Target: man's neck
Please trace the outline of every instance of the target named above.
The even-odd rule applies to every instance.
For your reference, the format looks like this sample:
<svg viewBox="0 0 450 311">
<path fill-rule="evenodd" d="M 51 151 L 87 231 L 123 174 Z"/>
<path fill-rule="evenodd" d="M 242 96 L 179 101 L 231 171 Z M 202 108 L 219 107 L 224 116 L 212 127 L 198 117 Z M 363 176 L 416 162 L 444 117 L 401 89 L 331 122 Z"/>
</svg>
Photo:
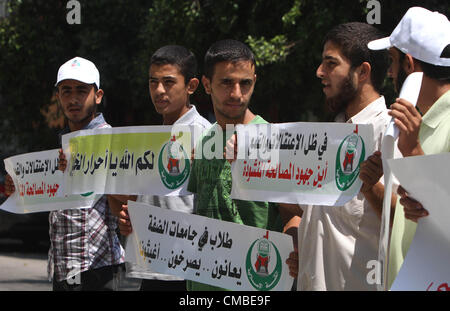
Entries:
<svg viewBox="0 0 450 311">
<path fill-rule="evenodd" d="M 437 81 L 439 80 L 432 79 L 424 75 L 423 77 L 422 84 L 419 97 L 417 102 L 417 106 L 420 112 L 424 115 L 440 97 L 450 90 L 450 83 L 444 83 Z"/>
<path fill-rule="evenodd" d="M 90 122 L 96 118 L 96 114 L 93 115 L 79 122 L 77 122 L 75 123 L 69 120 L 68 123 L 69 128 L 70 132 L 72 132 L 84 129 Z"/>
<path fill-rule="evenodd" d="M 380 97 L 380 94 L 371 87 L 363 87 L 361 91 L 357 93 L 357 94 L 354 99 L 350 102 L 345 111 L 345 119 L 348 120 L 359 113 L 360 112 L 367 107 L 367 106 Z"/>
<path fill-rule="evenodd" d="M 215 113 L 218 125 L 224 130 L 226 129 L 226 125 L 229 124 L 237 125 L 238 124 L 247 124 L 251 122 L 256 116 L 248 109 L 247 109 L 242 117 L 237 119 L 231 119 L 221 116 L 220 117 L 220 113 Z"/>
<path fill-rule="evenodd" d="M 172 125 L 186 113 L 193 107 L 189 104 L 187 104 L 180 110 L 175 112 L 175 113 L 168 115 L 163 115 L 163 125 Z"/>
</svg>

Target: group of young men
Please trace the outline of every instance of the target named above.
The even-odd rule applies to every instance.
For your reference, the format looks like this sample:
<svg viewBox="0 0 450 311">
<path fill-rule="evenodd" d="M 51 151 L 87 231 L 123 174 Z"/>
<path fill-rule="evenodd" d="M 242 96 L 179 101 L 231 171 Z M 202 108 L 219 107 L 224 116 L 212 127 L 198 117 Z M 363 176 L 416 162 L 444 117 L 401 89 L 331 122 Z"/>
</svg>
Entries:
<svg viewBox="0 0 450 311">
<path fill-rule="evenodd" d="M 286 263 L 292 276 L 297 278 L 297 290 L 376 290 L 376 284 L 367 283 L 367 262 L 377 259 L 384 191 L 381 153 L 377 151 L 361 164 L 360 175 L 363 185 L 357 196 L 343 206 L 312 206 L 281 204 L 231 199 L 231 165 L 225 158 L 207 159 L 198 156 L 193 159 L 188 188 L 192 195 L 176 197 L 104 195 L 92 208 L 50 212 L 50 238 L 49 267 L 54 267 L 53 282 L 54 290 L 117 290 L 117 271 L 124 262 L 124 251 L 116 235 L 117 223 L 122 235 L 128 235 L 133 231 L 126 207 L 127 200 L 146 202 L 159 207 L 292 234 L 295 242 L 294 249 Z M 336 114 L 336 122 L 373 125 L 375 150 L 380 150 L 383 135 L 392 117 L 400 131 L 398 150 L 404 156 L 450 152 L 450 23 L 444 15 L 416 7 L 407 12 L 389 38 L 385 38 L 375 27 L 362 23 L 347 23 L 336 26 L 325 36 L 321 63 L 316 73 L 322 84 L 327 106 Z M 204 60 L 204 73 L 201 80 L 206 93 L 210 95 L 217 123 L 211 125 L 190 103 L 189 96 L 195 92 L 200 82 L 196 76 L 197 66 L 195 56 L 186 48 L 174 45 L 161 47 L 152 56 L 149 71 L 149 91 L 156 111 L 163 116 L 163 125 L 200 125 L 205 131 L 199 144 L 205 144 L 219 131 L 225 132 L 226 125 L 268 123 L 260 116 L 252 113 L 249 106 L 256 81 L 256 62 L 252 52 L 244 43 L 233 40 L 222 40 L 213 44 L 206 53 Z M 77 57 L 62 65 L 58 73 L 56 94 L 62 110 L 68 122 L 66 132 L 110 126 L 96 110 L 102 99 L 98 70 L 90 61 Z M 397 194 L 392 194 L 391 207 L 395 211 L 390 250 L 390 285 L 397 274 L 413 236 L 417 219 L 427 215 L 427 211 L 400 186 Z M 216 287 L 143 270 L 139 267 L 128 265 L 127 274 L 132 277 L 143 278 L 141 290 L 222 290 Z M 404 99 L 398 99 L 387 109 L 385 99 L 380 93 L 386 74 L 392 78 L 398 92 L 407 75 L 419 71 L 425 74 L 416 108 Z M 69 281 L 72 263 L 76 261 L 82 276 L 79 285 Z M 8 177 L 6 187 L 9 194 L 15 190 L 12 181 Z M 59 168 L 64 169 L 66 162 L 61 152 Z M 125 247 L 133 247 L 133 241 L 128 240 Z M 224 136 L 224 147 L 231 136 Z"/>
</svg>

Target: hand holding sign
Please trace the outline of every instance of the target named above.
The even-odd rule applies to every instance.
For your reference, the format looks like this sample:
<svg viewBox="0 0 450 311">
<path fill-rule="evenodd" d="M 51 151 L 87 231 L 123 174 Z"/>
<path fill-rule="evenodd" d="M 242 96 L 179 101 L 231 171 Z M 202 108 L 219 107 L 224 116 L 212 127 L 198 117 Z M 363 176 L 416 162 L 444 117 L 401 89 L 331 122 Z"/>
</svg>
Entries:
<svg viewBox="0 0 450 311">
<path fill-rule="evenodd" d="M 118 222 L 120 233 L 125 236 L 127 236 L 132 233 L 132 227 L 130 219 L 128 212 L 128 206 L 126 205 L 122 205 L 122 209 L 120 213 L 119 214 L 119 218 Z"/>
<path fill-rule="evenodd" d="M 417 223 L 418 219 L 422 217 L 428 216 L 429 214 L 427 210 L 423 208 L 422 204 L 419 202 L 410 197 L 409 195 L 403 187 L 399 186 L 398 190 L 398 194 L 401 196 L 400 203 L 404 206 L 405 218 L 415 222 Z"/>
<path fill-rule="evenodd" d="M 10 175 L 8 174 L 7 173 L 5 180 L 5 192 L 6 196 L 10 196 L 11 195 L 15 192 L 15 188 L 14 183 Z"/>
<path fill-rule="evenodd" d="M 391 136 L 395 139 L 399 138 L 398 145 L 400 151 L 402 152 L 403 156 L 418 155 L 423 154 L 418 139 L 418 133 L 421 121 L 421 115 L 415 108 L 420 93 L 423 76 L 423 72 L 414 72 L 408 76 L 404 82 L 399 96 L 394 103 L 390 106 L 391 110 L 389 113 L 393 118 L 386 132 L 386 136 Z"/>
<path fill-rule="evenodd" d="M 66 157 L 62 149 L 59 149 L 59 162 L 58 169 L 63 172 L 64 172 L 67 167 L 67 162 Z"/>
<path fill-rule="evenodd" d="M 361 163 L 359 176 L 363 183 L 360 191 L 364 193 L 370 190 L 374 185 L 378 183 L 383 174 L 383 169 L 382 165 L 381 152 L 376 150 L 372 155 L 368 157 L 368 159 Z"/>
<path fill-rule="evenodd" d="M 391 104 L 391 110 L 389 113 L 394 119 L 395 125 L 398 127 L 399 131 L 398 148 L 404 156 L 420 155 L 424 154 L 420 145 L 418 136 L 421 122 L 422 122 L 422 117 L 413 104 L 406 100 L 401 98 L 397 98 L 395 103 Z"/>
</svg>

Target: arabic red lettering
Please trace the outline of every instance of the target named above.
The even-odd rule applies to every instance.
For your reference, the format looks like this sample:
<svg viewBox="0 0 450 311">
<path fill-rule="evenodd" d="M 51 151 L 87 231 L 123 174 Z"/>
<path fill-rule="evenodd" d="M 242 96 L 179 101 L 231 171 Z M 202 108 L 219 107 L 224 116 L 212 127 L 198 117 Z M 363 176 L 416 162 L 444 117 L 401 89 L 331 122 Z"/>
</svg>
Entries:
<svg viewBox="0 0 450 311">
<path fill-rule="evenodd" d="M 448 283 L 443 283 L 438 286 L 437 285 L 436 291 L 450 291 L 450 286 L 449 288 Z M 431 282 L 427 288 L 426 291 L 430 291 L 431 288 L 434 283 L 435 282 Z"/>
<path fill-rule="evenodd" d="M 449 288 L 447 283 L 444 283 L 440 285 L 437 289 L 437 291 L 450 291 L 450 288 Z"/>
</svg>

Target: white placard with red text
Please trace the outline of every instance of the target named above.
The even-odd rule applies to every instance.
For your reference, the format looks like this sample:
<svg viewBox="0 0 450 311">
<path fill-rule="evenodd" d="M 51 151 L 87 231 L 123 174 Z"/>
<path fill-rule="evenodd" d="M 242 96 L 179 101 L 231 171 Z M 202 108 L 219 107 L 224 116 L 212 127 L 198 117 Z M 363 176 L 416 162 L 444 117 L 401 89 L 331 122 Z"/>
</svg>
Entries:
<svg viewBox="0 0 450 311">
<path fill-rule="evenodd" d="M 410 157 L 399 159 L 388 160 L 388 164 L 403 188 L 429 212 L 429 216 L 419 219 L 415 235 L 403 264 L 390 290 L 434 290 L 445 291 L 450 290 L 450 270 L 448 266 L 450 261 L 450 183 L 448 177 L 450 173 L 450 152 L 441 154 Z"/>
<path fill-rule="evenodd" d="M 244 200 L 278 202 L 285 203 L 339 206 L 351 200 L 359 191 L 362 183 L 359 177 L 359 169 L 360 163 L 373 153 L 375 143 L 373 139 L 373 125 L 350 124 L 344 123 L 327 123 L 297 122 L 299 123 L 237 125 L 236 129 L 238 146 L 237 159 L 232 166 L 233 185 L 232 190 L 232 198 Z"/>
<path fill-rule="evenodd" d="M 19 214 L 77 208 L 87 208 L 93 206 L 100 196 L 96 196 L 92 193 L 63 196 L 62 192 L 63 178 L 63 173 L 58 170 L 58 148 L 52 150 L 30 153 L 10 157 L 4 160 L 5 168 L 7 172 L 13 179 L 16 191 L 2 204 L 0 208 L 6 211 Z"/>
<path fill-rule="evenodd" d="M 154 272 L 173 275 L 189 280 L 233 290 L 290 290 L 293 283 L 293 278 L 289 276 L 288 266 L 285 262 L 293 248 L 292 236 L 267 230 L 214 219 L 196 215 L 173 211 L 141 203 L 128 201 L 128 209 L 133 229 L 133 233 L 127 241 L 126 254 L 126 261 L 136 264 L 141 269 L 148 269 Z"/>
</svg>

